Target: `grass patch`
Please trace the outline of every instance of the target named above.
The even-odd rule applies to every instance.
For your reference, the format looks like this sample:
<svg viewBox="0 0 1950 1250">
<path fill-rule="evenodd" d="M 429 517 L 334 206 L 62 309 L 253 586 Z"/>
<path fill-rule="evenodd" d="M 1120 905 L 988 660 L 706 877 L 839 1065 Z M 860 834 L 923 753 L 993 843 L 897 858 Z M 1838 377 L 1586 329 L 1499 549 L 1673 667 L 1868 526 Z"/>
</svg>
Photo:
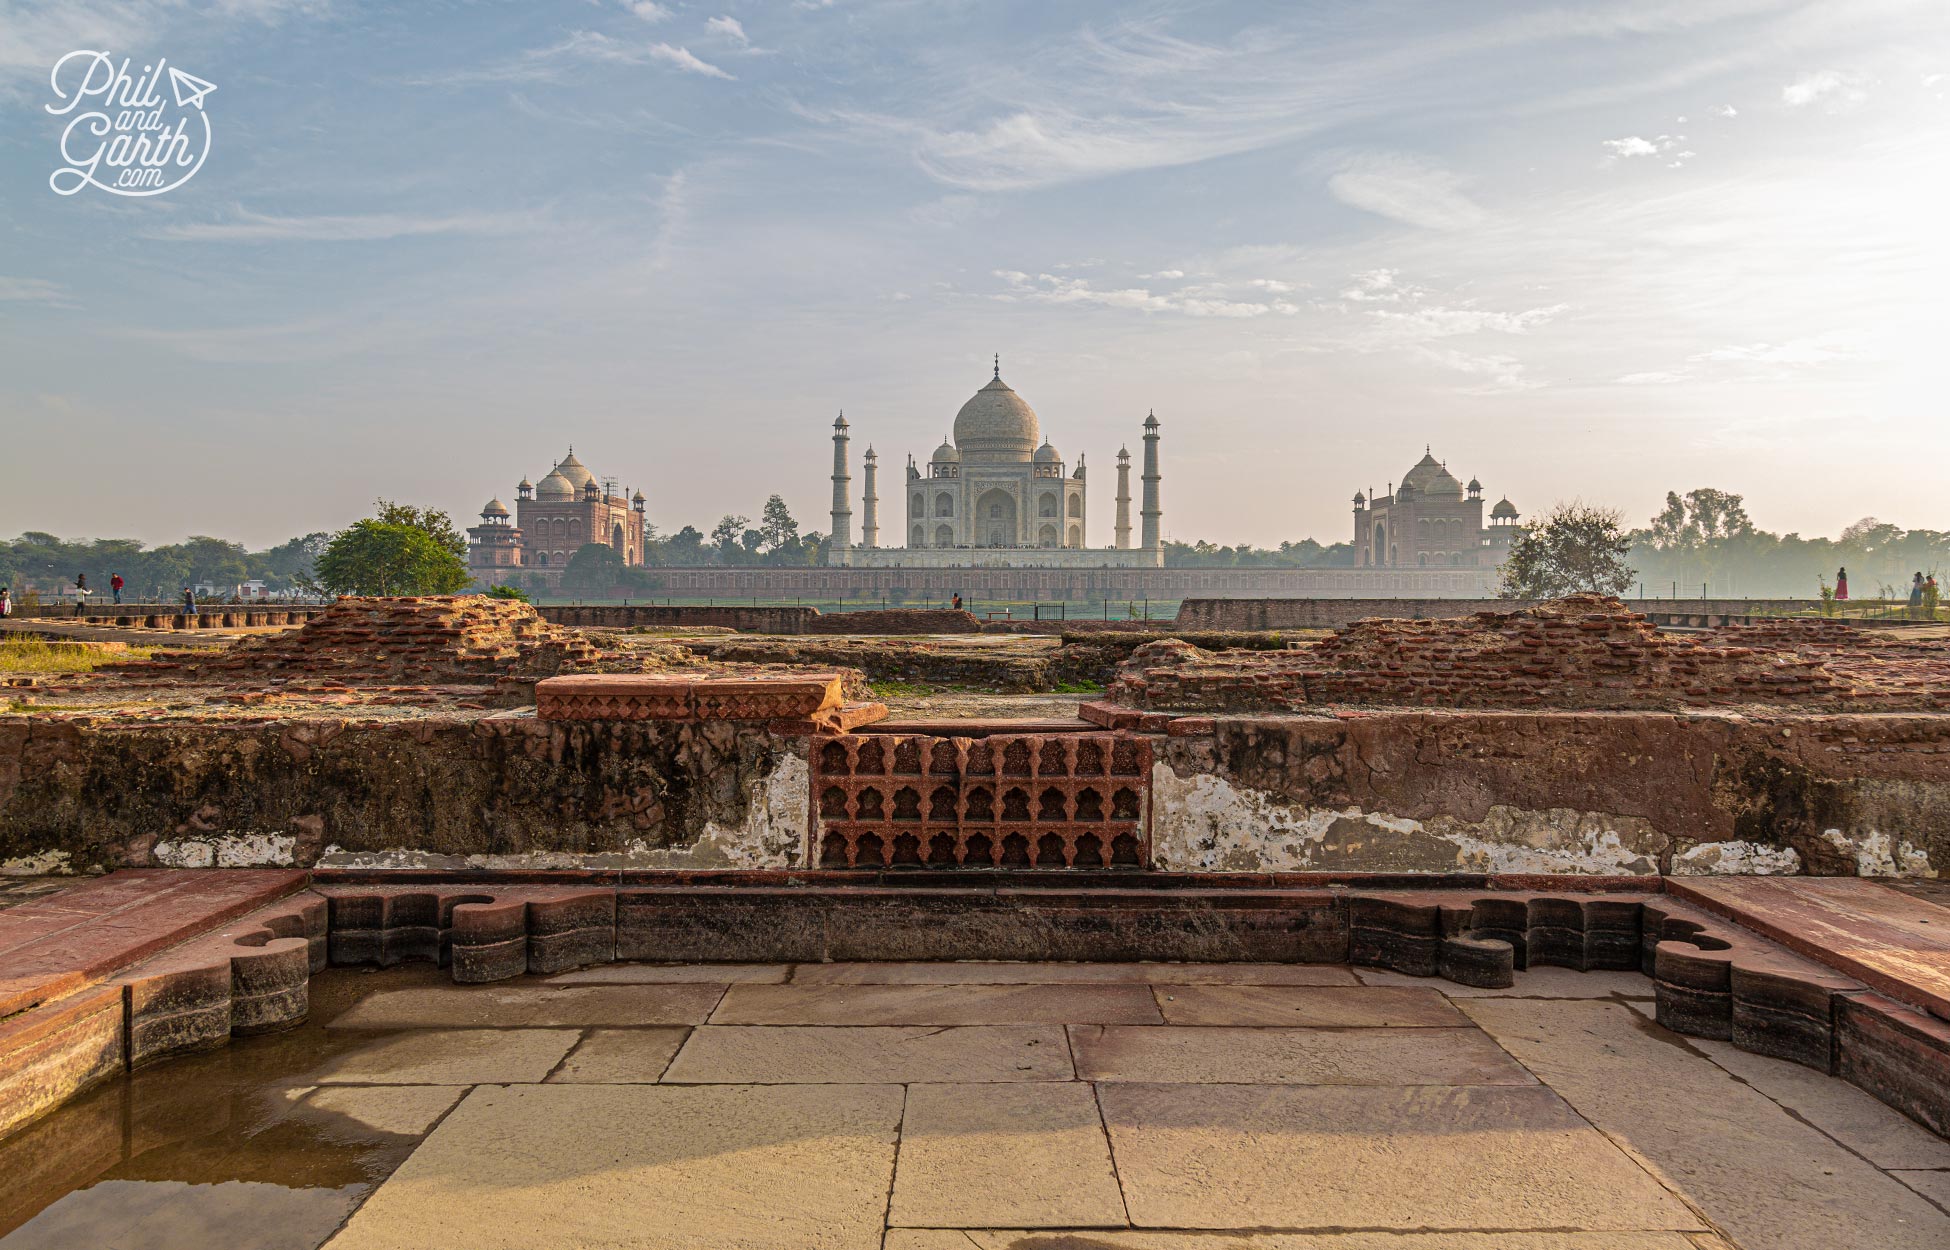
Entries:
<svg viewBox="0 0 1950 1250">
<path fill-rule="evenodd" d="M 936 693 L 935 688 L 924 684 L 901 681 L 876 681 L 869 684 L 875 699 L 898 698 L 916 698 L 925 697 Z"/>
<path fill-rule="evenodd" d="M 28 638 L 0 641 L 0 673 L 34 674 L 81 673 L 91 672 L 105 665 L 149 659 L 154 651 L 148 648 L 131 648 L 123 651 L 109 652 Z"/>
<path fill-rule="evenodd" d="M 1104 693 L 1105 687 L 1099 684 L 1078 682 L 1065 682 L 1056 684 L 1053 688 L 1053 693 L 1085 695 Z"/>
</svg>

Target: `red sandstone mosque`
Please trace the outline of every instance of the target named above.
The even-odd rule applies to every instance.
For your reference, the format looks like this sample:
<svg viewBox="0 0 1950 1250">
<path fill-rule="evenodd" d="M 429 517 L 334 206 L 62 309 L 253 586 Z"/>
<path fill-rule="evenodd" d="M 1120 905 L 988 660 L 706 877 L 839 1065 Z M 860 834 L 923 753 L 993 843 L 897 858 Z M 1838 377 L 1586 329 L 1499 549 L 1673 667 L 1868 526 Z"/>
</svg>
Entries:
<svg viewBox="0 0 1950 1250">
<path fill-rule="evenodd" d="M 627 497 L 595 477 L 575 456 L 571 447 L 569 454 L 535 485 L 525 478 L 516 487 L 516 510 L 511 524 L 509 508 L 498 498 L 492 499 L 482 508 L 480 524 L 469 529 L 469 568 L 479 583 L 490 585 L 519 582 L 525 586 L 558 590 L 562 573 L 574 553 L 587 543 L 603 543 L 615 549 L 625 566 L 642 566 L 645 554 L 645 498 L 640 490 Z"/>
<path fill-rule="evenodd" d="M 1425 447 L 1425 453 L 1390 494 L 1371 498 L 1359 491 L 1353 496 L 1355 565 L 1361 567 L 1428 568 L 1495 568 L 1503 562 L 1518 532 L 1518 511 L 1506 496 L 1491 508 L 1488 527 L 1484 525 L 1482 484 L 1473 477 L 1465 488 Z"/>
</svg>

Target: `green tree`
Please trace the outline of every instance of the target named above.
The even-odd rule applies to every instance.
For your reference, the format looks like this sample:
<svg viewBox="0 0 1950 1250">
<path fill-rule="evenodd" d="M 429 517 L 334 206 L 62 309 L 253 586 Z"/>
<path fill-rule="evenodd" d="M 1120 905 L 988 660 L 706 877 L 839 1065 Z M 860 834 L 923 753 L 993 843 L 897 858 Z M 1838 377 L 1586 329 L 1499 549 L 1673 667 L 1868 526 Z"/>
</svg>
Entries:
<svg viewBox="0 0 1950 1250">
<path fill-rule="evenodd" d="M 525 603 L 531 602 L 531 598 L 527 591 L 511 584 L 497 584 L 484 591 L 485 598 L 513 600 Z"/>
<path fill-rule="evenodd" d="M 1558 504 L 1516 540 L 1502 568 L 1501 597 L 1523 599 L 1555 598 L 1580 591 L 1620 595 L 1631 587 L 1636 571 L 1624 560 L 1632 546 L 1621 530 L 1622 513 L 1575 502 Z"/>
<path fill-rule="evenodd" d="M 446 512 L 429 508 L 422 509 L 382 499 L 376 502 L 376 519 L 386 524 L 405 525 L 422 530 L 451 553 L 464 561 L 467 554 L 467 544 L 463 535 L 457 530 Z"/>
<path fill-rule="evenodd" d="M 421 526 L 375 518 L 360 521 L 333 536 L 316 563 L 315 576 L 322 587 L 340 594 L 379 596 L 454 594 L 466 588 L 473 580 L 462 558 Z"/>
<path fill-rule="evenodd" d="M 619 585 L 626 567 L 621 556 L 613 548 L 601 543 L 587 543 L 573 553 L 562 576 L 562 588 L 571 592 L 592 595 L 608 594 Z"/>
<path fill-rule="evenodd" d="M 710 538 L 717 550 L 720 562 L 728 565 L 744 563 L 744 549 L 739 540 L 749 525 L 749 518 L 728 514 L 720 520 L 711 533 Z"/>
<path fill-rule="evenodd" d="M 765 549 L 770 551 L 798 541 L 799 526 L 780 495 L 774 493 L 764 504 L 758 529 Z"/>
</svg>

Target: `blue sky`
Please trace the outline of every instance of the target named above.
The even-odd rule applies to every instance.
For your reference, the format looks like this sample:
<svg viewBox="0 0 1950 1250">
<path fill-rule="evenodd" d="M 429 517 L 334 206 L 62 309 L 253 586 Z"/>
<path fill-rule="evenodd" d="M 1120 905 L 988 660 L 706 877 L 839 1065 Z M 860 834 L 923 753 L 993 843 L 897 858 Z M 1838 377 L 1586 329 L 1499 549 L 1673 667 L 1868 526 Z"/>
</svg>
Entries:
<svg viewBox="0 0 1950 1250">
<path fill-rule="evenodd" d="M 1152 407 L 1164 423 L 1166 529 L 1173 538 L 1344 539 L 1349 495 L 1397 479 L 1424 447 L 1529 512 L 1574 496 L 1648 517 L 1668 488 L 1731 488 L 1766 527 L 1829 534 L 1861 516 L 1946 529 L 1950 449 L 1950 7 L 1937 0 L 1622 0 L 1612 3 L 961 3 L 951 0 L 443 3 L 239 0 L 216 4 L 0 1 L 0 527 L 170 540 L 197 531 L 262 543 L 347 522 L 380 494 L 472 513 L 574 447 L 593 470 L 645 491 L 660 528 L 709 524 L 782 492 L 808 528 L 824 529 L 833 412 L 892 469 L 936 445 L 995 353 L 1060 449 L 1095 468 L 1089 542 L 1109 543 L 1113 458 Z M 211 81 L 212 156 L 192 181 L 152 199 L 50 192 L 61 120 L 45 114 L 51 65 L 76 47 L 170 62 Z"/>
</svg>

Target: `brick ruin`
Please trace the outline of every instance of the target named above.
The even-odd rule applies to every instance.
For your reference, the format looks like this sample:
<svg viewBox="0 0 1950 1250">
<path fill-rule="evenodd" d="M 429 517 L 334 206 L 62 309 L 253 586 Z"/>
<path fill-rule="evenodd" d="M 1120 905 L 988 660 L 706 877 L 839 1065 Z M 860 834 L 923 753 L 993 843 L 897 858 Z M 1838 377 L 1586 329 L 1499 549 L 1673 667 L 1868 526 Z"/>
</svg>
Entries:
<svg viewBox="0 0 1950 1250">
<path fill-rule="evenodd" d="M 1875 639 L 1840 623 L 1788 621 L 1683 635 L 1660 632 L 1616 601 L 1587 597 L 1446 621 L 1368 620 L 1328 637 L 1214 633 L 1157 642 L 1126 632 L 1079 632 L 1057 639 L 656 638 L 552 626 L 524 605 L 483 599 L 347 600 L 299 630 L 205 656 L 172 654 L 35 689 L 32 709 L 0 716 L 0 863 L 88 868 L 157 864 L 366 864 L 880 869 L 903 865 L 1067 870 L 1119 865 L 1190 872 L 1929 873 L 1950 861 L 1950 750 L 1945 643 Z M 1031 690 L 1113 672 L 1109 698 L 1081 706 L 1082 719 L 1013 725 L 976 719 L 887 724 L 860 671 Z M 982 742 L 1013 733 L 1030 771 L 1009 774 L 1010 750 Z M 1135 775 L 1097 770 L 1122 752 L 1144 759 Z"/>
<path fill-rule="evenodd" d="M 1950 643 L 1925 642 L 1865 649 L 1852 627 L 1825 621 L 1793 621 L 1724 628 L 1692 636 L 1660 632 L 1643 615 L 1606 596 L 1580 595 L 1543 605 L 1436 620 L 1373 619 L 1356 623 L 1319 642 L 1273 653 L 1208 652 L 1180 639 L 1159 640 L 1136 649 L 1109 687 L 1109 702 L 1158 712 L 1288 712 L 1341 706 L 1424 706 L 1488 708 L 1667 709 L 1751 705 L 1845 708 L 1855 712 L 1950 710 Z"/>
</svg>

